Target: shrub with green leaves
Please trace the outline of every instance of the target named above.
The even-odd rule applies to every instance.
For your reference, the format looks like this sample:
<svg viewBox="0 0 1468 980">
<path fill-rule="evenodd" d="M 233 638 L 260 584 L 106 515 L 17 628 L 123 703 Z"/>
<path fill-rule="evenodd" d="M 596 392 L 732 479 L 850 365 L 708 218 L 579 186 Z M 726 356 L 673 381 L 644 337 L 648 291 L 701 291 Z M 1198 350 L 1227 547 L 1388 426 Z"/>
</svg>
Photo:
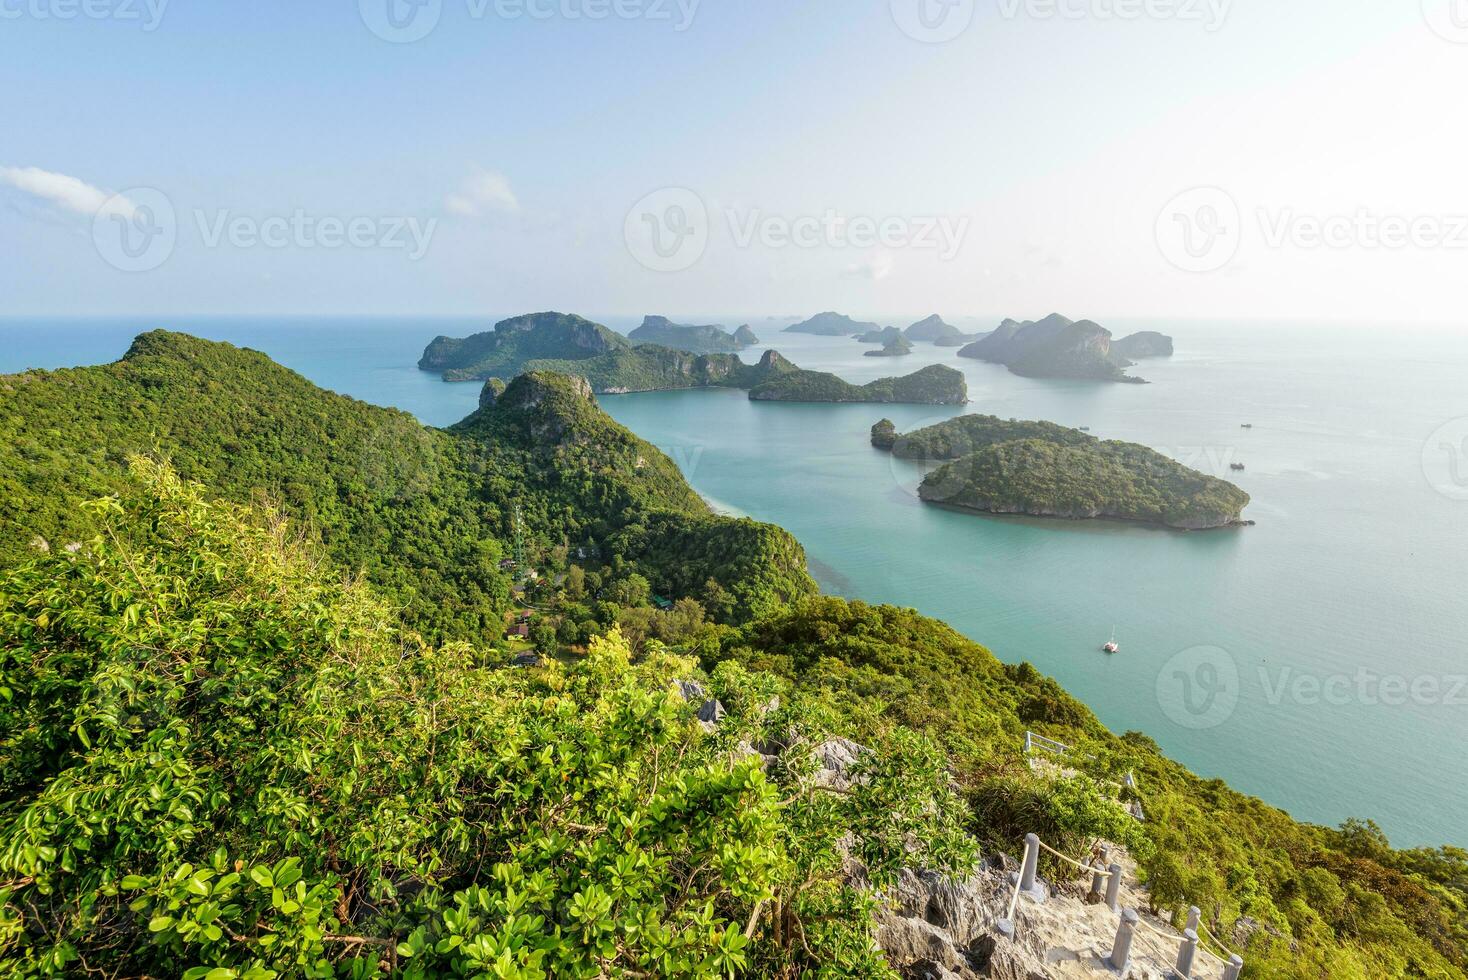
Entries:
<svg viewBox="0 0 1468 980">
<path fill-rule="evenodd" d="M 706 733 L 672 681 L 694 676 L 696 666 L 652 641 L 636 661 L 618 633 L 594 641 L 584 662 L 523 671 L 487 661 L 466 645 L 434 648 L 397 627 L 385 602 L 325 564 L 272 511 L 210 501 L 165 466 L 135 459 L 139 493 L 89 504 L 100 533 L 75 551 L 41 552 L 0 577 L 0 975 L 50 978 L 86 972 L 200 978 L 427 976 L 539 977 L 796 975 L 877 976 L 887 971 L 871 940 L 870 895 L 848 884 L 851 861 L 861 861 L 879 888 L 909 859 L 942 868 L 973 860 L 959 830 L 967 816 L 930 741 L 899 729 L 874 745 L 843 792 L 821 789 L 808 754 L 825 716 L 781 682 L 728 667 L 714 678 L 735 709 L 731 725 Z M 749 739 L 778 749 L 772 763 L 740 744 Z M 778 691 L 778 704 L 753 699 Z"/>
</svg>

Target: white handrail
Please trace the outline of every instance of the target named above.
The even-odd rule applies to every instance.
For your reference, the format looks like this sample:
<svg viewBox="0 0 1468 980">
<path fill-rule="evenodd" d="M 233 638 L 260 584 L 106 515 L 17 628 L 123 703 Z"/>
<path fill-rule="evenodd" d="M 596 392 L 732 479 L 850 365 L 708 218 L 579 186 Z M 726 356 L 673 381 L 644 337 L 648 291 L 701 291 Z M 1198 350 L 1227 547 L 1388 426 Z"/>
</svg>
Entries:
<svg viewBox="0 0 1468 980">
<path fill-rule="evenodd" d="M 1208 930 L 1207 926 L 1200 921 L 1199 926 L 1200 935 L 1206 936 L 1220 949 L 1228 956 L 1236 956 L 1240 955 L 1227 947 Z"/>
<path fill-rule="evenodd" d="M 1012 923 L 1014 920 L 1014 916 L 1020 891 L 1020 885 L 1022 879 L 1020 875 L 1016 875 L 1013 892 L 1005 918 Z M 1021 864 L 1022 868 L 1028 862 L 1030 845 L 1027 840 Z"/>
<path fill-rule="evenodd" d="M 1091 873 L 1103 878 L 1111 878 L 1111 872 L 1105 870 L 1097 869 L 1094 865 L 1084 864 L 1057 851 L 1041 841 L 1039 846 L 1046 851 L 1086 873 Z"/>
</svg>

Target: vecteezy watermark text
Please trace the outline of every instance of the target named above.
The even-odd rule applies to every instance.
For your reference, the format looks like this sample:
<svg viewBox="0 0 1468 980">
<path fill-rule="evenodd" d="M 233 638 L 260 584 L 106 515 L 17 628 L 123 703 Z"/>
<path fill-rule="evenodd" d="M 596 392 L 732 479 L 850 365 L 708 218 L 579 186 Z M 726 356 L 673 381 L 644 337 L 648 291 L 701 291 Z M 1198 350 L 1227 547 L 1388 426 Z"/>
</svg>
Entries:
<svg viewBox="0 0 1468 980">
<path fill-rule="evenodd" d="M 228 208 L 213 212 L 194 210 L 193 215 L 202 243 L 208 248 L 218 248 L 223 241 L 238 249 L 261 247 L 278 250 L 290 248 L 331 250 L 347 248 L 364 249 L 407 250 L 407 257 L 415 262 L 426 254 L 438 223 L 437 217 L 424 222 L 413 216 L 356 216 L 348 218 L 312 215 L 300 208 L 287 215 L 275 215 L 262 218 L 245 215 L 233 215 Z"/>
<path fill-rule="evenodd" d="M 878 218 L 863 215 L 849 216 L 830 208 L 822 214 L 797 216 L 769 215 L 757 209 L 746 211 L 728 209 L 724 213 L 736 247 L 747 248 L 756 243 L 768 248 L 903 249 L 937 250 L 942 261 L 951 261 L 961 248 L 970 225 L 968 216 L 889 216 Z"/>
<path fill-rule="evenodd" d="M 1208 32 L 1218 31 L 1225 23 L 1233 0 L 998 0 L 1000 14 L 1006 21 L 1023 18 L 1042 21 L 1053 20 L 1079 21 L 1083 20 L 1116 21 L 1166 20 L 1202 24 Z"/>
<path fill-rule="evenodd" d="M 1268 703 L 1275 706 L 1288 702 L 1304 706 L 1325 705 L 1338 707 L 1351 705 L 1399 707 L 1408 705 L 1429 706 L 1468 707 L 1468 675 L 1419 675 L 1381 674 L 1362 667 L 1352 674 L 1337 673 L 1322 677 L 1306 673 L 1298 673 L 1290 666 L 1271 672 L 1260 667 L 1258 674 Z"/>
<path fill-rule="evenodd" d="M 279 215 L 238 214 L 229 209 L 194 209 L 190 212 L 199 243 L 203 248 L 340 250 L 345 249 L 403 251 L 411 262 L 426 256 L 438 225 L 438 218 L 421 219 L 417 216 L 317 215 L 302 209 Z M 134 188 L 112 196 L 95 213 L 92 224 L 93 243 L 100 256 L 111 266 L 125 272 L 144 272 L 159 268 L 173 255 L 182 230 L 186 230 L 168 196 L 153 188 Z"/>
<path fill-rule="evenodd" d="M 1350 215 L 1320 215 L 1301 214 L 1290 208 L 1272 210 L 1260 208 L 1258 217 L 1265 244 L 1271 248 L 1389 249 L 1468 249 L 1468 215 L 1381 215 L 1363 207 Z"/>
<path fill-rule="evenodd" d="M 1259 207 L 1252 216 L 1260 244 L 1269 249 L 1390 251 L 1401 250 L 1468 250 L 1468 214 L 1392 214 L 1361 207 L 1350 213 L 1311 214 L 1288 207 L 1273 208 Z M 1159 211 L 1154 228 L 1159 251 L 1169 263 L 1186 272 L 1217 272 L 1232 263 L 1251 228 L 1234 196 L 1218 187 L 1198 187 L 1178 194 Z"/>
<path fill-rule="evenodd" d="M 702 0 L 462 0 L 465 15 L 472 21 L 566 20 L 571 21 L 637 20 L 670 24 L 676 33 L 691 29 Z M 357 0 L 362 21 L 374 35 L 393 43 L 411 43 L 425 38 L 436 29 L 443 15 L 444 0 Z"/>
<path fill-rule="evenodd" d="M 971 218 L 960 215 L 853 215 L 831 208 L 817 214 L 772 214 L 759 209 L 727 208 L 714 216 L 698 194 L 686 188 L 664 188 L 643 197 L 628 211 L 623 230 L 628 249 L 638 262 L 653 271 L 670 272 L 692 268 L 705 253 L 721 223 L 733 248 L 816 249 L 868 251 L 924 250 L 936 252 L 941 261 L 951 261 L 959 254 L 970 230 Z"/>
<path fill-rule="evenodd" d="M 162 21 L 170 0 L 0 0 L 0 20 L 72 21 L 80 18 L 97 21 L 137 22 L 145 33 L 155 31 Z"/>
<path fill-rule="evenodd" d="M 1390 707 L 1433 706 L 1468 708 L 1468 674 L 1420 674 L 1412 676 L 1379 672 L 1363 667 L 1351 673 L 1313 674 L 1288 666 L 1272 669 L 1261 666 L 1257 669 L 1258 684 L 1268 706 Z M 1214 728 L 1230 720 L 1239 703 L 1243 685 L 1237 662 L 1226 650 L 1212 645 L 1186 649 L 1169 659 L 1157 675 L 1155 689 L 1158 704 L 1170 720 L 1183 727 L 1196 730 Z"/>
</svg>

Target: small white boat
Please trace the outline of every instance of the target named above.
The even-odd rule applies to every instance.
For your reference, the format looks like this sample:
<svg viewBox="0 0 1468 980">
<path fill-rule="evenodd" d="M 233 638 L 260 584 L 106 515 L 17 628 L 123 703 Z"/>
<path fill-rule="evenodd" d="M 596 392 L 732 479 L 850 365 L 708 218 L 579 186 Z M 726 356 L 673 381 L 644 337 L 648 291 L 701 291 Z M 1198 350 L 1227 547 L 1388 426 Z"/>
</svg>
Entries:
<svg viewBox="0 0 1468 980">
<path fill-rule="evenodd" d="M 1115 639 L 1115 631 L 1113 627 L 1111 638 L 1108 642 L 1103 645 L 1103 651 L 1109 654 L 1115 654 L 1119 652 L 1119 645 Z"/>
</svg>

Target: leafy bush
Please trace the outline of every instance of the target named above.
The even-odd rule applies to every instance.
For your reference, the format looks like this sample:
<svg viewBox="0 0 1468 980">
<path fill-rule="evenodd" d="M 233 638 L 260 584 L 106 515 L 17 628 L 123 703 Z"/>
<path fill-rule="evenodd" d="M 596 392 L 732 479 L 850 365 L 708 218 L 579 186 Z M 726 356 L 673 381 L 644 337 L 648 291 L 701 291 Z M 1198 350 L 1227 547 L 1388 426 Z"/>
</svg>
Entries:
<svg viewBox="0 0 1468 980">
<path fill-rule="evenodd" d="M 745 730 L 786 747 L 768 776 L 757 758 L 731 750 L 734 731 L 705 734 L 671 680 L 691 676 L 695 666 L 654 645 L 636 662 L 617 633 L 594 641 L 584 663 L 526 671 L 487 668 L 468 646 L 431 647 L 395 626 L 390 609 L 364 585 L 345 581 L 298 540 L 289 523 L 268 510 L 212 502 L 164 466 L 135 460 L 142 494 L 88 504 L 100 533 L 74 552 L 41 553 L 0 577 L 0 751 L 5 779 L 0 799 L 0 974 L 52 978 L 82 971 L 196 978 L 474 975 L 504 977 L 723 976 L 774 965 L 797 973 L 820 965 L 829 976 L 881 975 L 885 969 L 871 951 L 870 897 L 845 883 L 843 848 L 864 860 L 879 888 L 910 858 L 943 868 L 972 859 L 957 830 L 966 819 L 929 740 L 899 730 L 874 745 L 850 793 L 820 792 L 803 749 L 818 737 L 798 696 L 746 719 Z M 744 686 L 777 683 L 745 675 Z"/>
</svg>

